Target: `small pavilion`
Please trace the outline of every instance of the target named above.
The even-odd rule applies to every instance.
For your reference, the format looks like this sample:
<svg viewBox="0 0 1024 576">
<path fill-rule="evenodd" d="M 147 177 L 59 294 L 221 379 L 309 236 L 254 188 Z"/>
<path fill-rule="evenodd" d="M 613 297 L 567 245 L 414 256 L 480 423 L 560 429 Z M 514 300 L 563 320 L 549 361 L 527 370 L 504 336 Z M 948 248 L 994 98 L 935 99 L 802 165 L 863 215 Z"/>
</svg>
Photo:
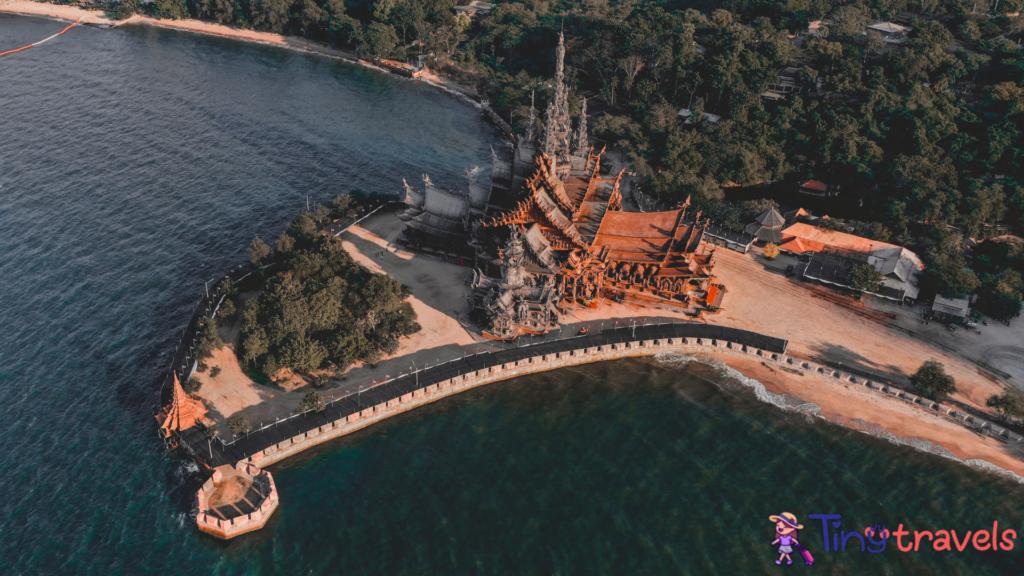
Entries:
<svg viewBox="0 0 1024 576">
<path fill-rule="evenodd" d="M 191 428 L 204 421 L 207 410 L 200 400 L 190 398 L 184 391 L 175 372 L 172 393 L 172 403 L 162 411 L 155 416 L 165 436 L 170 436 L 176 432 Z"/>
</svg>

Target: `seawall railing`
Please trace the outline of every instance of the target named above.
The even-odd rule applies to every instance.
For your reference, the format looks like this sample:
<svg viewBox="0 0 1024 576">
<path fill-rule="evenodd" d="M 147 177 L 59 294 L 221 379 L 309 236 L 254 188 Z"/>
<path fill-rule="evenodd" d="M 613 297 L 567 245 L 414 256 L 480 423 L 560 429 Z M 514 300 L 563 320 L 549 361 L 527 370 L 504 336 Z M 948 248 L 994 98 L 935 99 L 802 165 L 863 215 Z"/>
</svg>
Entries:
<svg viewBox="0 0 1024 576">
<path fill-rule="evenodd" d="M 747 350 L 756 350 L 768 355 L 784 354 L 788 345 L 787 340 L 735 328 L 699 323 L 665 323 L 610 329 L 594 334 L 534 344 L 512 349 L 471 355 L 384 381 L 371 388 L 331 401 L 322 412 L 309 411 L 278 420 L 228 442 L 220 438 L 209 440 L 198 427 L 180 433 L 182 445 L 202 463 L 214 467 L 246 460 L 258 465 L 266 465 L 267 450 L 286 442 L 290 445 L 304 443 L 326 432 L 332 433 L 317 442 L 341 435 L 340 430 L 345 426 L 347 433 L 381 419 L 386 412 L 390 416 L 401 403 L 403 411 L 414 407 L 405 402 L 429 395 L 431 401 L 453 393 L 452 382 L 459 382 L 459 390 L 518 375 L 575 364 L 652 353 L 654 342 L 674 342 L 673 346 L 696 345 L 701 341 L 729 344 Z M 358 427 L 347 426 L 360 420 Z M 511 372 L 509 366 L 520 368 Z"/>
</svg>

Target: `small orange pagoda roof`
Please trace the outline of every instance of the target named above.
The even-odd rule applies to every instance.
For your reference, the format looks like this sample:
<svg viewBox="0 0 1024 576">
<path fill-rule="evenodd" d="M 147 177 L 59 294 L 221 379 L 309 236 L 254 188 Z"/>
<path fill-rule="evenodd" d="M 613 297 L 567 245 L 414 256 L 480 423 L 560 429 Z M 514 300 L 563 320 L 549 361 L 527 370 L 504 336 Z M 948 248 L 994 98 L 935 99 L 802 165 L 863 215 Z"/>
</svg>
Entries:
<svg viewBox="0 0 1024 576">
<path fill-rule="evenodd" d="M 169 436 L 173 433 L 193 427 L 204 420 L 207 410 L 200 400 L 189 398 L 182 388 L 176 373 L 175 372 L 172 393 L 172 404 L 155 416 L 165 435 Z"/>
</svg>

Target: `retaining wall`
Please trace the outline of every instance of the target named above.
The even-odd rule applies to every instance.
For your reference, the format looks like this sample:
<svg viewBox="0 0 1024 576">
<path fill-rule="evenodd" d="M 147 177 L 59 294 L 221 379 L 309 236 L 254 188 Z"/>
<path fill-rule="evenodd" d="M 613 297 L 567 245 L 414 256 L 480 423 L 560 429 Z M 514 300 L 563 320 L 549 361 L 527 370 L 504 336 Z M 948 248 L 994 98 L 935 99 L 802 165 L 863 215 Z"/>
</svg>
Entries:
<svg viewBox="0 0 1024 576">
<path fill-rule="evenodd" d="M 671 338 L 635 341 L 591 347 L 535 356 L 526 359 L 490 367 L 427 386 L 388 401 L 383 402 L 267 447 L 247 457 L 245 461 L 264 467 L 282 460 L 309 448 L 356 431 L 390 417 L 475 387 L 528 374 L 594 362 L 671 352 L 694 354 L 713 352 L 739 356 L 749 356 L 767 363 L 798 369 L 816 377 L 861 385 L 884 396 L 913 404 L 936 416 L 968 427 L 1005 442 L 1024 444 L 1024 437 L 976 417 L 964 414 L 947 405 L 921 398 L 891 386 L 868 380 L 808 361 L 731 342 L 699 338 Z"/>
</svg>

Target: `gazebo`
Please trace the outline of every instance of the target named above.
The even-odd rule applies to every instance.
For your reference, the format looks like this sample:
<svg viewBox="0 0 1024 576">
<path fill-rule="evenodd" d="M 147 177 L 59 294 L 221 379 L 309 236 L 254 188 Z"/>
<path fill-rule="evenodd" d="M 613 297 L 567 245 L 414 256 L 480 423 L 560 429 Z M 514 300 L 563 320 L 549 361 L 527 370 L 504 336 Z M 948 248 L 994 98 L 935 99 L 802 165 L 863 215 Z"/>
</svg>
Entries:
<svg viewBox="0 0 1024 576">
<path fill-rule="evenodd" d="M 766 211 L 757 217 L 754 222 L 750 224 L 745 228 L 745 232 L 754 236 L 760 241 L 779 243 L 783 240 L 782 228 L 785 224 L 785 220 L 775 207 Z"/>
</svg>

